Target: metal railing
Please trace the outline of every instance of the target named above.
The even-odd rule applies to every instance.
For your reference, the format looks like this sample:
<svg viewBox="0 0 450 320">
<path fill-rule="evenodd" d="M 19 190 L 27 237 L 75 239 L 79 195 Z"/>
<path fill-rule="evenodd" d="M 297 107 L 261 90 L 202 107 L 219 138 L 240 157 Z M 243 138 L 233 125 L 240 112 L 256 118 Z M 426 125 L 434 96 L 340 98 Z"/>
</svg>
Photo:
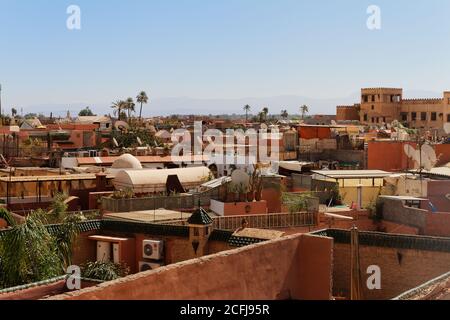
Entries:
<svg viewBox="0 0 450 320">
<path fill-rule="evenodd" d="M 317 225 L 318 214 L 311 212 L 299 212 L 297 213 L 284 213 L 274 214 L 252 215 L 217 217 L 213 217 L 213 228 L 223 230 L 235 230 L 241 227 L 244 219 L 248 222 L 248 228 L 267 229 L 287 228 L 298 227 L 311 227 Z M 176 220 L 159 221 L 160 224 L 171 225 L 187 225 L 187 220 Z"/>
</svg>

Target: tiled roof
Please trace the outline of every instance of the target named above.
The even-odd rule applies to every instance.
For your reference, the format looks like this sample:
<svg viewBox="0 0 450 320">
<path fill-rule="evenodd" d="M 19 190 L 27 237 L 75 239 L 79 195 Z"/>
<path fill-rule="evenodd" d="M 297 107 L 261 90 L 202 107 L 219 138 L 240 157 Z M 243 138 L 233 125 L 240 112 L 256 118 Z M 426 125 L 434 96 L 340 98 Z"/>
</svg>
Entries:
<svg viewBox="0 0 450 320">
<path fill-rule="evenodd" d="M 195 211 L 187 221 L 189 224 L 200 225 L 209 225 L 213 223 L 213 221 L 212 219 L 204 209 L 200 207 L 200 208 Z"/>
<path fill-rule="evenodd" d="M 254 238 L 242 237 L 231 236 L 228 242 L 231 247 L 242 247 L 266 241 L 266 240 Z"/>
<path fill-rule="evenodd" d="M 401 235 L 397 234 L 390 234 L 375 232 L 359 232 L 359 241 L 360 245 L 404 249 L 409 249 L 429 251 L 450 252 L 450 238 L 422 236 Z M 325 230 L 320 230 L 311 234 L 333 238 L 336 243 L 350 244 L 351 240 L 351 236 L 350 231 L 335 229 L 329 229 Z"/>
<path fill-rule="evenodd" d="M 121 232 L 130 233 L 138 233 L 165 236 L 170 236 L 189 237 L 189 228 L 185 226 L 154 224 L 138 222 L 119 221 L 111 220 L 103 220 L 101 224 L 102 225 L 101 229 L 105 231 Z"/>
<path fill-rule="evenodd" d="M 63 275 L 58 277 L 38 282 L 9 288 L 1 290 L 0 291 L 0 295 L 9 293 L 28 289 L 42 286 L 59 282 L 60 281 L 65 280 L 67 276 Z"/>
<path fill-rule="evenodd" d="M 213 241 L 217 241 L 228 242 L 232 236 L 233 234 L 233 232 L 232 231 L 224 230 L 214 229 L 211 234 L 209 238 L 209 240 Z"/>
</svg>

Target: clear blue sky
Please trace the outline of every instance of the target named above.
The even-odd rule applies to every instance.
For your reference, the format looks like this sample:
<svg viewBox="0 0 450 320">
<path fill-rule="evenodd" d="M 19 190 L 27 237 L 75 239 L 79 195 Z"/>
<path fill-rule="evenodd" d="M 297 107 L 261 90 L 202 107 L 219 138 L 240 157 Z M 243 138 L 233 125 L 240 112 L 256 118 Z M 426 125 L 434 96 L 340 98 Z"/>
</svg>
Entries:
<svg viewBox="0 0 450 320">
<path fill-rule="evenodd" d="M 80 102 L 89 104 L 104 103 L 136 94 L 139 90 L 146 90 L 152 98 L 170 97 L 223 98 L 263 97 L 289 94 L 320 98 L 345 97 L 365 86 L 392 86 L 415 90 L 441 91 L 450 89 L 450 18 L 450 0 L 415 1 L 399 0 L 321 0 L 113 0 L 0 0 L 0 81 L 3 85 L 3 103 L 6 108 L 58 103 L 68 104 Z M 82 30 L 69 32 L 66 27 L 66 8 L 71 4 L 80 5 L 82 12 Z M 371 3 L 381 7 L 382 27 L 381 31 L 369 31 L 366 26 L 367 15 L 366 10 Z"/>
</svg>

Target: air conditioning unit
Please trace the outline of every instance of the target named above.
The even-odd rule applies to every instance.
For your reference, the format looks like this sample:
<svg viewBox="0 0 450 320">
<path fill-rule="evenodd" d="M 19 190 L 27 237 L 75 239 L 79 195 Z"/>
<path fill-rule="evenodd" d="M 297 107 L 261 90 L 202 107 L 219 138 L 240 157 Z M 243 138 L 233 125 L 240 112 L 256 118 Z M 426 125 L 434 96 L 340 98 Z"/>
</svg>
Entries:
<svg viewBox="0 0 450 320">
<path fill-rule="evenodd" d="M 111 259 L 111 243 L 107 242 L 99 241 L 97 243 L 97 261 L 105 262 L 109 262 Z"/>
<path fill-rule="evenodd" d="M 164 244 L 163 241 L 149 240 L 144 240 L 143 243 L 143 258 L 146 259 L 157 260 L 161 260 L 163 257 Z"/>
<path fill-rule="evenodd" d="M 154 270 L 159 268 L 163 266 L 163 264 L 162 263 L 146 262 L 140 262 L 139 265 L 139 272 L 146 272 L 144 271 Z"/>
</svg>

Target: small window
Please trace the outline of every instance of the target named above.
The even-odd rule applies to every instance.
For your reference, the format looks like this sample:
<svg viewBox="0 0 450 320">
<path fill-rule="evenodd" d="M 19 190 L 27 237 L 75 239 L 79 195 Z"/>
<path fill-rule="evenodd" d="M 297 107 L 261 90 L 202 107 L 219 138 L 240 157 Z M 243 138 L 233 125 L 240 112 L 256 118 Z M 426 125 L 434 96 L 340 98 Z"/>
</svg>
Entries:
<svg viewBox="0 0 450 320">
<path fill-rule="evenodd" d="M 431 115 L 431 121 L 436 121 L 437 119 L 437 113 L 436 112 L 432 112 Z"/>
<path fill-rule="evenodd" d="M 198 228 L 194 228 L 194 236 L 198 237 L 199 235 L 199 229 Z"/>
<path fill-rule="evenodd" d="M 375 95 L 372 95 L 372 102 L 373 102 L 377 101 L 375 99 Z"/>
<path fill-rule="evenodd" d="M 367 122 L 368 120 L 368 115 L 366 114 L 364 114 L 364 122 Z M 450 119 L 450 114 L 448 116 Z"/>
<path fill-rule="evenodd" d="M 371 120 L 373 120 L 370 122 L 375 123 L 375 118 L 373 116 Z"/>
<path fill-rule="evenodd" d="M 417 119 L 417 113 L 415 112 L 413 112 L 411 113 L 412 121 L 416 121 Z"/>
<path fill-rule="evenodd" d="M 401 117 L 402 121 L 407 121 L 408 119 L 408 113 L 403 112 L 402 114 L 401 112 Z"/>
<path fill-rule="evenodd" d="M 427 113 L 425 112 L 421 112 L 421 121 L 426 121 L 427 119 Z"/>
<path fill-rule="evenodd" d="M 447 114 L 447 122 L 450 122 L 450 114 Z"/>
<path fill-rule="evenodd" d="M 373 111 L 375 108 L 375 106 L 373 105 L 371 107 Z"/>
</svg>

